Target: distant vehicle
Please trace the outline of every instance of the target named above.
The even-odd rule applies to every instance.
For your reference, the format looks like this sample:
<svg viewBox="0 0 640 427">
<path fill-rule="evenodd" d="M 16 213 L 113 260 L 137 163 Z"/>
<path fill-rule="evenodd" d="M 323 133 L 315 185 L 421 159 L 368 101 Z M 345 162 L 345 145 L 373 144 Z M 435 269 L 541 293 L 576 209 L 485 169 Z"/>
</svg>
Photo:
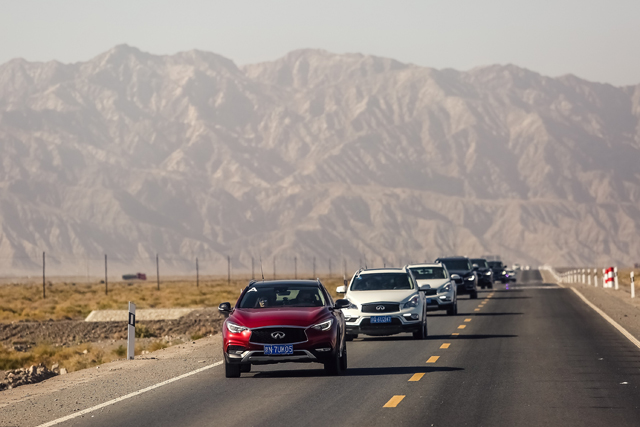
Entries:
<svg viewBox="0 0 640 427">
<path fill-rule="evenodd" d="M 451 275 L 455 274 L 459 276 L 455 281 L 457 286 L 457 294 L 460 295 L 469 294 L 471 299 L 477 299 L 478 275 L 474 270 L 471 262 L 467 257 L 457 257 L 449 257 L 439 258 L 434 261 L 437 263 L 441 263 L 446 266 L 447 270 Z"/>
<path fill-rule="evenodd" d="M 407 266 L 419 286 L 420 290 L 424 292 L 426 297 L 427 311 L 431 311 L 446 310 L 448 316 L 457 314 L 457 288 L 455 280 L 459 275 L 450 275 L 443 264 L 438 263 L 436 264 L 415 264 Z"/>
<path fill-rule="evenodd" d="M 512 270 L 517 271 L 522 269 L 520 264 L 516 264 L 518 263 L 512 265 Z"/>
<path fill-rule="evenodd" d="M 493 278 L 494 282 L 499 281 L 505 284 L 509 282 L 506 270 L 506 266 L 500 261 L 488 261 L 488 265 L 489 265 L 493 272 Z"/>
<path fill-rule="evenodd" d="M 490 267 L 486 259 L 480 258 L 472 258 L 471 261 L 473 265 L 474 269 L 477 273 L 478 277 L 479 286 L 483 289 L 487 288 L 492 289 L 493 287 L 493 271 Z"/>
<path fill-rule="evenodd" d="M 409 270 L 405 268 L 388 268 L 360 270 L 355 273 L 348 285 L 337 287 L 336 292 L 343 293 L 350 304 L 343 310 L 346 320 L 347 339 L 357 338 L 359 334 L 378 336 L 392 335 L 410 331 L 415 339 L 426 339 L 427 332 L 426 299 Z"/>
<path fill-rule="evenodd" d="M 122 279 L 125 280 L 147 280 L 147 278 L 146 274 L 142 273 L 137 273 L 135 274 L 126 274 L 122 276 Z"/>
<path fill-rule="evenodd" d="M 516 271 L 512 270 L 506 270 L 506 276 L 509 282 L 516 282 L 517 280 L 517 275 Z"/>
<path fill-rule="evenodd" d="M 344 316 L 341 310 L 349 305 L 349 301 L 340 299 L 335 302 L 319 280 L 275 280 L 258 282 L 253 281 L 243 290 L 233 309 L 228 301 L 219 305 L 219 311 L 227 317 L 223 324 L 223 349 L 225 372 L 227 378 L 238 377 L 244 372 L 250 372 L 252 365 L 288 362 L 323 362 L 325 371 L 329 374 L 336 375 L 347 369 L 347 350 L 345 336 L 346 329 Z"/>
</svg>

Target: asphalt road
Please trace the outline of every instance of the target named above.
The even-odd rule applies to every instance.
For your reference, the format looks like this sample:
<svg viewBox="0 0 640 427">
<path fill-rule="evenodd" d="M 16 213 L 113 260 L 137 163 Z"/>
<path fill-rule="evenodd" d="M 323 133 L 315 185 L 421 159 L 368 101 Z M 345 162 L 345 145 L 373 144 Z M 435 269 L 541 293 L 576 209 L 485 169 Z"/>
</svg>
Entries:
<svg viewBox="0 0 640 427">
<path fill-rule="evenodd" d="M 254 371 L 237 379 L 226 379 L 220 366 L 110 406 L 61 425 L 121 426 L 192 426 L 213 425 L 236 426 L 325 425 L 374 426 L 403 425 L 452 426 L 542 425 L 561 426 L 640 426 L 640 351 L 568 289 L 543 284 L 538 271 L 521 272 L 518 285 L 482 292 L 477 300 L 461 297 L 458 316 L 429 315 L 429 340 L 417 341 L 408 336 L 358 339 L 348 344 L 349 370 L 341 377 L 325 377 L 321 365 L 295 364 L 254 367 Z"/>
</svg>

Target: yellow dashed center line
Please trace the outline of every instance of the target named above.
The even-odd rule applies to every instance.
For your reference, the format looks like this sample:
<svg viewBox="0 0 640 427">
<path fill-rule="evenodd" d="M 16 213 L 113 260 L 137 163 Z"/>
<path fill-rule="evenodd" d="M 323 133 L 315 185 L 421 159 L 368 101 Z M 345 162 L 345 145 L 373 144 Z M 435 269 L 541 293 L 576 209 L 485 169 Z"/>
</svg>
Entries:
<svg viewBox="0 0 640 427">
<path fill-rule="evenodd" d="M 463 322 L 469 322 L 473 319 L 469 318 L 467 318 L 463 320 L 465 321 Z"/>
<path fill-rule="evenodd" d="M 405 395 L 396 395 L 394 396 L 383 406 L 388 408 L 391 407 L 395 407 L 404 399 Z"/>
<path fill-rule="evenodd" d="M 438 360 L 440 356 L 431 356 L 427 361 L 426 363 L 434 363 Z"/>
<path fill-rule="evenodd" d="M 412 382 L 420 381 L 425 374 L 426 373 L 416 373 L 408 380 Z"/>
<path fill-rule="evenodd" d="M 453 333 L 450 335 L 455 336 L 461 335 L 458 333 Z"/>
<path fill-rule="evenodd" d="M 466 328 L 466 325 L 462 325 L 458 326 L 458 329 L 462 329 Z"/>
<path fill-rule="evenodd" d="M 448 349 L 450 345 L 450 343 L 443 343 L 440 348 L 441 349 Z"/>
<path fill-rule="evenodd" d="M 476 309 L 473 310 L 475 311 L 480 311 L 480 308 L 476 308 Z"/>
</svg>

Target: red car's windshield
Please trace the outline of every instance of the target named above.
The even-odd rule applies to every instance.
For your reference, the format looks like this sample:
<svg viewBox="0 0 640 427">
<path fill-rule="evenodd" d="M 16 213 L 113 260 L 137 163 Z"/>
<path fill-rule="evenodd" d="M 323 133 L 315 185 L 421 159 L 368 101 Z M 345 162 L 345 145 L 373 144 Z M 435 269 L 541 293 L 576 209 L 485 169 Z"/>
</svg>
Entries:
<svg viewBox="0 0 640 427">
<path fill-rule="evenodd" d="M 255 286 L 250 288 L 244 295 L 239 304 L 239 308 L 257 308 L 255 309 L 274 307 L 320 307 L 325 305 L 325 300 L 323 294 L 318 287 L 291 285 L 278 285 L 276 286 Z"/>
</svg>

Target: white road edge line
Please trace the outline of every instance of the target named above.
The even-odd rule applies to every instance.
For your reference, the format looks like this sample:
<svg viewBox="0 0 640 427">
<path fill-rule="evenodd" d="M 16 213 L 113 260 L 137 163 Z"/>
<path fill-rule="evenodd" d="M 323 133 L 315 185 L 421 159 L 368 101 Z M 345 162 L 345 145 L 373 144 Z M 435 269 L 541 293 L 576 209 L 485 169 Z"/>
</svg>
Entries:
<svg viewBox="0 0 640 427">
<path fill-rule="evenodd" d="M 584 302 L 599 314 L 612 325 L 628 339 L 635 345 L 640 349 L 640 341 L 637 339 L 629 332 L 592 303 L 585 298 L 576 288 L 571 288 Z"/>
<path fill-rule="evenodd" d="M 167 380 L 145 388 L 117 398 L 78 412 L 52 421 L 40 425 L 37 427 L 50 427 L 75 418 L 92 412 L 130 398 L 144 393 L 171 383 L 185 378 L 220 365 L 224 362 L 220 361 L 215 363 Z"/>
</svg>

